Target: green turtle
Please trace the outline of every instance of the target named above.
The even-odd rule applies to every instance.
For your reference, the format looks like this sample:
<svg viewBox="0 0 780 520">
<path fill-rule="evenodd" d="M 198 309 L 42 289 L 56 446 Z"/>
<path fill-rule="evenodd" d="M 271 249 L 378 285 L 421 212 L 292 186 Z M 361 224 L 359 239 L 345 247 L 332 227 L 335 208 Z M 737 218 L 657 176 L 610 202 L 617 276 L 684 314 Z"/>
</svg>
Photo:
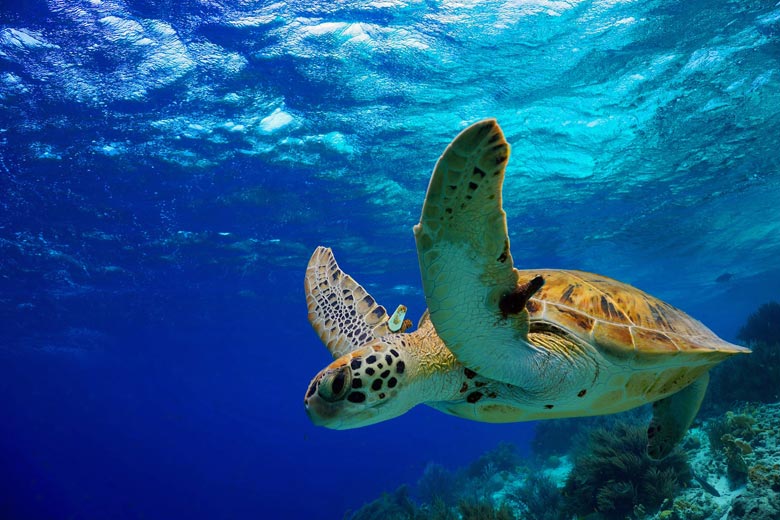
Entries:
<svg viewBox="0 0 780 520">
<path fill-rule="evenodd" d="M 436 164 L 427 192 L 419 224 L 413 227 L 427 308 L 414 332 L 406 332 L 355 280 L 340 269 L 330 249 L 319 247 L 312 256 L 304 278 L 310 322 L 336 360 L 316 375 L 305 394 L 304 405 L 313 423 L 336 429 L 357 428 L 393 418 L 422 403 L 458 417 L 485 422 L 510 422 L 610 414 L 653 402 L 653 416 L 647 432 L 649 456 L 663 459 L 684 435 L 696 415 L 708 383 L 708 370 L 729 356 L 751 350 L 724 341 L 699 322 L 678 309 L 628 285 L 603 276 L 580 271 L 549 269 L 515 270 L 510 249 L 501 190 L 510 149 L 497 122 L 491 118 L 466 128 L 449 146 Z"/>
</svg>

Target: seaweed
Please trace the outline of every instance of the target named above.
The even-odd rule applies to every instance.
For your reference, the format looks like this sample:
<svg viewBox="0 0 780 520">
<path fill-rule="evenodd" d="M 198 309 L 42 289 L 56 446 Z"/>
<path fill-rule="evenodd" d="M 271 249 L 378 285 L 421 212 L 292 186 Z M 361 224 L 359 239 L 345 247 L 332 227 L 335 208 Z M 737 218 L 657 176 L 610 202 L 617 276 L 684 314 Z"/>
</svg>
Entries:
<svg viewBox="0 0 780 520">
<path fill-rule="evenodd" d="M 703 406 L 706 412 L 721 412 L 739 401 L 770 403 L 780 401 L 780 388 L 776 383 L 780 378 L 780 303 L 772 302 L 762 305 L 749 317 L 738 333 L 738 340 L 754 350 L 750 355 L 737 356 L 714 368 L 711 372 L 710 390 Z"/>
<path fill-rule="evenodd" d="M 458 490 L 462 484 L 462 480 L 459 476 L 448 471 L 444 466 L 430 462 L 426 466 L 422 475 L 417 483 L 416 490 L 416 495 L 421 501 L 432 505 L 439 501 L 448 506 L 453 506 L 457 503 L 458 497 Z"/>
<path fill-rule="evenodd" d="M 349 513 L 344 517 L 352 520 L 420 520 L 424 518 L 423 514 L 418 510 L 414 502 L 409 497 L 407 485 L 402 485 L 391 493 L 383 493 L 380 498 L 364 505 L 357 511 L 350 515 Z"/>
<path fill-rule="evenodd" d="M 522 486 L 516 490 L 512 498 L 521 504 L 525 510 L 522 518 L 529 520 L 564 520 L 568 518 L 563 507 L 563 495 L 553 479 L 541 473 L 533 473 L 528 475 Z"/>
<path fill-rule="evenodd" d="M 670 455 L 659 461 L 651 459 L 646 454 L 646 433 L 643 425 L 619 421 L 608 428 L 601 427 L 591 431 L 584 446 L 574 458 L 574 467 L 564 486 L 564 508 L 569 514 L 586 515 L 597 512 L 600 518 L 617 519 L 640 515 L 647 511 L 658 509 L 666 499 L 672 500 L 679 489 L 691 480 L 691 472 L 685 454 L 678 446 Z"/>
<path fill-rule="evenodd" d="M 780 344 L 780 303 L 772 301 L 761 305 L 755 312 L 748 317 L 747 321 L 741 328 L 737 336 L 738 340 L 751 344 L 755 343 L 776 344 Z"/>
<path fill-rule="evenodd" d="M 466 473 L 469 478 L 488 478 L 494 474 L 504 471 L 514 471 L 522 462 L 522 458 L 520 457 L 514 444 L 506 442 L 501 442 L 492 450 L 484 454 L 477 460 L 469 465 Z"/>
<path fill-rule="evenodd" d="M 464 500 L 459 503 L 459 508 L 462 520 L 514 520 L 515 516 L 511 509 L 505 503 L 497 509 L 487 500 L 471 501 Z"/>
</svg>

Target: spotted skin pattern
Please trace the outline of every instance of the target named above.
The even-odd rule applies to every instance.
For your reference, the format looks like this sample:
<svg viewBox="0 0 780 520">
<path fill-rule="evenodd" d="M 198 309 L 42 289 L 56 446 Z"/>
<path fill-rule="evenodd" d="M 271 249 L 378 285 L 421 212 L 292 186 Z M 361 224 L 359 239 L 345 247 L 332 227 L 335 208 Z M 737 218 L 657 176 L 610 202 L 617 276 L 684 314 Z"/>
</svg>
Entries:
<svg viewBox="0 0 780 520">
<path fill-rule="evenodd" d="M 313 254 L 306 272 L 305 287 L 310 322 L 335 359 L 363 345 L 369 341 L 383 336 L 389 332 L 388 323 L 389 317 L 384 307 L 378 304 L 362 286 L 340 269 L 330 248 L 318 247 Z"/>
<path fill-rule="evenodd" d="M 314 377 L 303 402 L 313 422 L 337 429 L 360 427 L 399 416 L 417 404 L 426 404 L 451 415 L 486 422 L 509 422 L 615 413 L 653 402 L 654 415 L 648 430 L 648 455 L 662 459 L 684 435 L 697 412 L 706 389 L 708 370 L 729 356 L 751 351 L 724 341 L 687 314 L 635 288 L 600 275 L 578 271 L 514 268 L 502 204 L 502 184 L 510 148 L 495 120 L 485 120 L 465 129 L 447 148 L 434 169 L 419 223 L 414 229 L 425 297 L 429 308 L 414 333 L 389 333 L 386 312 L 352 278 L 340 271 L 329 249 L 317 248 L 307 269 L 306 286 L 310 321 L 336 360 Z"/>
</svg>

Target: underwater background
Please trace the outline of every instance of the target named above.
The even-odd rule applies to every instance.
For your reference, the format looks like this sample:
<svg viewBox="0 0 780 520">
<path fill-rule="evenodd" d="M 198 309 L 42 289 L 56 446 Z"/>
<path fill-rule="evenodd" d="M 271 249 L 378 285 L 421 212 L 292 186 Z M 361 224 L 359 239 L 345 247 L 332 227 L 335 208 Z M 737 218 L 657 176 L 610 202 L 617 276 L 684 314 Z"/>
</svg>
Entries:
<svg viewBox="0 0 780 520">
<path fill-rule="evenodd" d="M 780 10 L 776 1 L 416 1 L 264 2 L 245 0 L 3 0 L 0 4 L 0 519 L 340 518 L 571 518 L 574 514 L 599 518 L 780 518 L 780 455 L 777 448 L 780 309 L 767 303 L 780 298 Z M 516 266 L 583 269 L 623 280 L 687 311 L 727 340 L 753 346 L 755 353 L 717 368 L 703 409 L 673 468 L 650 468 L 640 457 L 616 462 L 675 485 L 661 491 L 626 482 L 608 491 L 592 481 L 572 493 L 572 475 L 584 477 L 607 442 L 617 442 L 614 454 L 628 452 L 633 424 L 646 425 L 645 409 L 627 417 L 494 425 L 464 421 L 421 406 L 392 421 L 357 430 L 331 431 L 311 425 L 301 404 L 309 381 L 331 358 L 308 322 L 302 283 L 306 264 L 316 245 L 332 247 L 341 266 L 389 310 L 405 303 L 414 322 L 425 309 L 411 228 L 417 221 L 432 167 L 447 144 L 464 126 L 486 117 L 497 117 L 512 148 L 503 197 Z"/>
</svg>

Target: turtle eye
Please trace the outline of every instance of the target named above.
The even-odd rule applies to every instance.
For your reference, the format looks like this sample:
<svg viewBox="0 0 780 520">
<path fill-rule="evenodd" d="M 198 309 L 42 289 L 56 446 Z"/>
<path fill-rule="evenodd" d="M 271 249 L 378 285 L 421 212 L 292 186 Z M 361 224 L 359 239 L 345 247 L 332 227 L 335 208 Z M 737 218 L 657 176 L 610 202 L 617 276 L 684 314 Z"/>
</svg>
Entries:
<svg viewBox="0 0 780 520">
<path fill-rule="evenodd" d="M 335 371 L 324 375 L 321 380 L 318 389 L 318 394 L 325 400 L 329 402 L 334 402 L 343 398 L 350 387 L 351 381 L 351 370 L 347 367 L 341 367 Z"/>
</svg>

